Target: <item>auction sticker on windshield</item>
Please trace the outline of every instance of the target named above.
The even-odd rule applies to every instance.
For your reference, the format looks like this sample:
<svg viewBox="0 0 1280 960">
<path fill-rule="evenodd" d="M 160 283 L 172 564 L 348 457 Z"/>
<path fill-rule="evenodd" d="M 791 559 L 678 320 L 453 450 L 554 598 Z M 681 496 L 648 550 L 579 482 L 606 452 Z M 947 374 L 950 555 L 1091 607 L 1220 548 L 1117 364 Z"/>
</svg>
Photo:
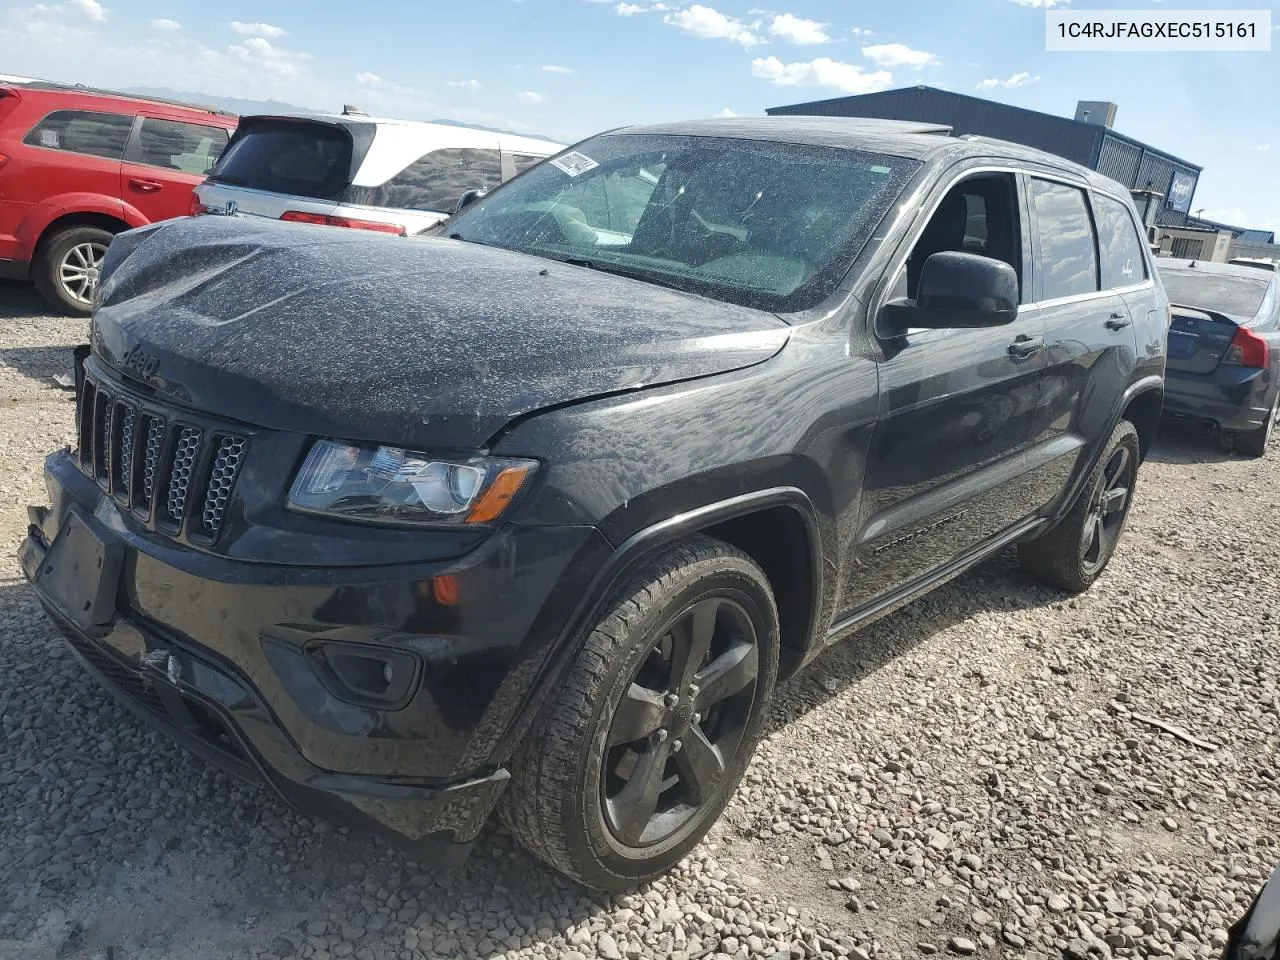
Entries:
<svg viewBox="0 0 1280 960">
<path fill-rule="evenodd" d="M 600 165 L 595 161 L 578 151 L 572 151 L 552 159 L 549 162 L 571 177 L 575 177 Z"/>
</svg>

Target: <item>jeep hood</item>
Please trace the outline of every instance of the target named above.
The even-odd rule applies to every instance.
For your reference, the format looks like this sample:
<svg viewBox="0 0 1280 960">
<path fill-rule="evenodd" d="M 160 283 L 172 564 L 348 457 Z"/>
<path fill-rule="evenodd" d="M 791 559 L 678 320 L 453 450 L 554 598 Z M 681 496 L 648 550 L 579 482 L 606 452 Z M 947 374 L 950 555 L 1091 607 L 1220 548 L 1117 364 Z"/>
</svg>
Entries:
<svg viewBox="0 0 1280 960">
<path fill-rule="evenodd" d="M 119 235 L 109 249 L 93 332 L 93 351 L 103 362 L 150 384 L 158 393 L 202 411 L 272 429 L 413 446 L 482 447 L 511 419 L 548 406 L 727 372 L 763 361 L 783 348 L 790 328 L 774 315 L 536 257 L 446 239 L 381 237 L 355 230 L 213 216 L 179 220 Z"/>
</svg>

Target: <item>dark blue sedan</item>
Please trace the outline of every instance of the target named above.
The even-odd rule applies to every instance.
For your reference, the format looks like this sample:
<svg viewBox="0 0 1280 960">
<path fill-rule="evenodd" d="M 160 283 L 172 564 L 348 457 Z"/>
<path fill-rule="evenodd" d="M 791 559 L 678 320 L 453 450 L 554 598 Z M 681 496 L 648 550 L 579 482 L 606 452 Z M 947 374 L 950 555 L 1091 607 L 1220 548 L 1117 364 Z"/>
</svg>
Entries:
<svg viewBox="0 0 1280 960">
<path fill-rule="evenodd" d="M 1172 306 L 1167 356 L 1165 412 L 1178 417 L 1205 421 L 1215 426 L 1242 454 L 1263 457 L 1280 418 L 1280 274 L 1246 266 L 1183 260 L 1158 259 L 1159 272 Z"/>
</svg>

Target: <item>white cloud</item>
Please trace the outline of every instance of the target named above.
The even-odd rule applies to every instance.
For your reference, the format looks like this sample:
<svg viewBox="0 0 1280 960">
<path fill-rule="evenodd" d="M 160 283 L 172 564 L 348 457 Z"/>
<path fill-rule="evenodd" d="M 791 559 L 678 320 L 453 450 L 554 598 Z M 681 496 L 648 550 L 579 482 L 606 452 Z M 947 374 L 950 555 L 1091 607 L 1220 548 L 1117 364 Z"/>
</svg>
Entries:
<svg viewBox="0 0 1280 960">
<path fill-rule="evenodd" d="M 310 54 L 294 52 L 274 45 L 264 37 L 254 36 L 246 39 L 243 43 L 230 45 L 229 52 L 233 57 L 280 77 L 296 77 L 306 72 L 305 61 L 310 59 Z"/>
<path fill-rule="evenodd" d="M 976 86 L 977 90 L 990 90 L 998 88 L 1017 88 L 1040 81 L 1039 75 L 1034 76 L 1027 72 L 1018 72 L 1005 79 L 993 78 L 982 79 Z"/>
<path fill-rule="evenodd" d="M 572 75 L 576 72 L 571 68 L 558 65 L 545 65 L 540 67 L 540 71 L 545 73 L 568 76 Z"/>
<path fill-rule="evenodd" d="M 728 107 L 724 107 L 716 116 L 720 118 L 735 118 L 740 115 Z"/>
<path fill-rule="evenodd" d="M 615 8 L 617 15 L 627 17 L 647 12 L 647 8 L 636 4 L 624 2 L 619 2 Z"/>
<path fill-rule="evenodd" d="M 463 80 L 453 80 L 447 81 L 447 85 L 452 88 L 466 89 L 474 91 L 481 89 L 482 84 L 477 79 L 467 79 Z"/>
<path fill-rule="evenodd" d="M 286 31 L 282 28 L 264 22 L 251 22 L 231 21 L 230 26 L 233 32 L 245 36 L 255 37 L 278 38 L 284 35 Z"/>
<path fill-rule="evenodd" d="M 1268 144 L 1262 144 L 1255 146 L 1254 150 L 1261 152 L 1265 152 L 1270 151 L 1272 145 Z"/>
<path fill-rule="evenodd" d="M 522 103 L 528 105 L 539 105 L 543 103 L 545 99 L 543 96 L 535 92 L 526 90 L 517 94 L 517 99 Z"/>
<path fill-rule="evenodd" d="M 91 20 L 100 22 L 106 19 L 107 9 L 97 0 L 73 0 L 73 5 L 78 8 L 82 13 Z"/>
<path fill-rule="evenodd" d="M 1069 4 L 1070 0 L 1013 0 L 1013 2 L 1021 6 L 1036 8 L 1049 9 L 1058 6 L 1065 6 Z"/>
<path fill-rule="evenodd" d="M 852 35 L 859 37 L 870 37 L 875 35 L 873 31 L 858 27 L 851 28 Z"/>
<path fill-rule="evenodd" d="M 920 69 L 925 66 L 938 65 L 938 58 L 930 53 L 913 49 L 901 43 L 892 43 L 867 46 L 862 47 L 862 54 L 879 66 L 888 68 L 901 67 Z"/>
<path fill-rule="evenodd" d="M 740 21 L 709 7 L 696 3 L 688 7 L 663 16 L 665 21 L 703 39 L 726 39 L 748 48 L 761 44 L 765 41 Z"/>
<path fill-rule="evenodd" d="M 182 25 L 178 21 L 166 18 L 157 18 L 149 21 L 150 27 L 161 32 L 176 32 L 182 30 Z"/>
<path fill-rule="evenodd" d="M 772 35 L 799 45 L 823 44 L 832 41 L 825 29 L 826 25 L 816 21 L 797 17 L 789 13 L 774 16 L 769 28 Z"/>
<path fill-rule="evenodd" d="M 356 82 L 363 86 L 380 86 L 384 82 L 381 77 L 376 74 L 369 72 L 361 72 L 356 75 Z"/>
<path fill-rule="evenodd" d="M 805 62 L 784 63 L 776 57 L 754 59 L 752 66 L 752 76 L 770 81 L 781 86 L 820 86 L 833 88 L 849 94 L 858 94 L 874 92 L 886 89 L 892 84 L 892 76 L 887 70 L 864 71 L 861 67 L 824 57 Z"/>
</svg>

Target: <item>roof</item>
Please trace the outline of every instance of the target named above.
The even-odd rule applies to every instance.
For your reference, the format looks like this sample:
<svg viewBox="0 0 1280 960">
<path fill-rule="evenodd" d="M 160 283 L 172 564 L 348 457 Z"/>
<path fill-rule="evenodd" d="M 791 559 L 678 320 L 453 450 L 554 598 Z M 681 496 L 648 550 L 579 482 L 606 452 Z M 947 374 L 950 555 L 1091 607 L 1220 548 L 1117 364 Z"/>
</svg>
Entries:
<svg viewBox="0 0 1280 960">
<path fill-rule="evenodd" d="M 873 93 L 833 98 L 768 108 L 768 115 L 794 115 L 809 112 L 829 115 L 841 109 L 903 108 L 931 112 L 930 120 L 949 121 L 962 132 L 969 126 L 982 126 L 995 116 L 1032 132 L 1043 145 L 1062 143 L 1064 155 L 1076 155 L 1080 160 L 1082 152 L 1104 134 L 1131 144 L 1199 173 L 1203 168 L 1105 126 L 1015 106 L 975 96 L 920 85 Z M 964 111 L 965 122 L 931 113 L 937 107 L 949 102 L 950 108 Z"/>
<path fill-rule="evenodd" d="M 142 102 L 183 108 L 234 119 L 236 114 L 207 105 L 87 86 L 79 84 L 72 84 L 8 75 L 0 75 L 0 88 L 6 87 L 21 90 L 34 90 L 48 92 L 61 92 L 114 98 L 134 102 Z"/>
<path fill-rule="evenodd" d="M 947 127 L 933 124 L 838 116 L 781 115 L 758 118 L 745 117 L 701 120 L 620 128 L 607 135 L 658 135 L 719 137 L 824 146 L 877 153 L 925 161 L 949 162 L 970 157 L 1037 163 L 1076 174 L 1094 186 L 1128 193 L 1127 189 L 1105 176 L 1057 155 L 1020 144 L 987 137 L 945 135 Z"/>
</svg>

